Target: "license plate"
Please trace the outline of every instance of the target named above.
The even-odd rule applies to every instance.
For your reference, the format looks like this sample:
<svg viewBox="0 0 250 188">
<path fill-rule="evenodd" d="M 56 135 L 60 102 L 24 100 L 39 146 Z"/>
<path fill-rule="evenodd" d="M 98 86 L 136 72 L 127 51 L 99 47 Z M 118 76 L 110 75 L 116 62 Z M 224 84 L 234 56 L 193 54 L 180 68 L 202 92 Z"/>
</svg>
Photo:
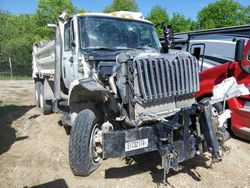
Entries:
<svg viewBox="0 0 250 188">
<path fill-rule="evenodd" d="M 140 139 L 142 140 L 137 140 L 129 142 L 126 142 L 125 145 L 125 152 L 126 152 L 139 149 L 148 147 L 148 139 Z"/>
</svg>

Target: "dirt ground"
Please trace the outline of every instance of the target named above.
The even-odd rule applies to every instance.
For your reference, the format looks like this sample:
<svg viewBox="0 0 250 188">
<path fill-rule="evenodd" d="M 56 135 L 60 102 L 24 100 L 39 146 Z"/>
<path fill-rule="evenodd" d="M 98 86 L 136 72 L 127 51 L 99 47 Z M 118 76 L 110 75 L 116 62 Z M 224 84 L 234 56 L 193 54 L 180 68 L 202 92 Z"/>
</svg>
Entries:
<svg viewBox="0 0 250 188">
<path fill-rule="evenodd" d="M 165 187 L 161 183 L 163 176 L 163 170 L 160 169 L 160 159 L 157 153 L 153 153 L 137 156 L 130 160 L 114 159 L 110 159 L 104 160 L 101 166 L 93 173 L 88 177 L 77 177 L 72 175 L 69 165 L 68 158 L 68 145 L 69 137 L 66 133 L 63 127 L 58 124 L 61 114 L 53 114 L 45 116 L 41 115 L 40 109 L 35 106 L 33 91 L 34 86 L 32 81 L 0 81 L 0 187 L 95 187 Z M 222 162 L 215 164 L 211 169 L 208 156 L 199 156 L 183 163 L 184 169 L 178 172 L 170 172 L 168 180 L 169 184 L 168 187 L 225 187 L 230 188 L 241 187 L 243 188 L 250 187 L 250 143 L 236 138 L 232 138 L 226 143 L 232 150 L 225 155 Z"/>
</svg>

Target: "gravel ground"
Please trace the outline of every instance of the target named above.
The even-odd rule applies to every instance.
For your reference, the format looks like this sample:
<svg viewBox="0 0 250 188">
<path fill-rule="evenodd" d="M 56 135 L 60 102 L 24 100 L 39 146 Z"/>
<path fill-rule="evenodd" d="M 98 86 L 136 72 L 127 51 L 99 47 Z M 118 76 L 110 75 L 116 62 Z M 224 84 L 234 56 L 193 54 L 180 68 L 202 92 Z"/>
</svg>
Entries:
<svg viewBox="0 0 250 188">
<path fill-rule="evenodd" d="M 110 159 L 104 160 L 101 166 L 93 173 L 88 177 L 77 177 L 72 175 L 69 165 L 68 158 L 68 145 L 69 137 L 66 133 L 63 127 L 58 124 L 61 114 L 53 114 L 45 116 L 41 115 L 40 110 L 35 106 L 34 99 L 34 89 L 33 81 L 0 81 L 0 187 L 79 187 L 164 187 L 161 183 L 163 176 L 163 170 L 160 169 L 160 159 L 157 153 L 153 153 L 137 156 L 129 160 L 117 159 Z M 169 184 L 165 187 L 223 187 L 231 188 L 240 187 L 245 188 L 250 187 L 250 143 L 233 137 L 226 143 L 231 149 L 229 153 L 224 156 L 223 161 L 215 164 L 211 167 L 211 162 L 207 153 L 205 156 L 198 156 L 190 160 L 183 163 L 184 169 L 178 172 L 170 172 L 168 179 Z"/>
</svg>

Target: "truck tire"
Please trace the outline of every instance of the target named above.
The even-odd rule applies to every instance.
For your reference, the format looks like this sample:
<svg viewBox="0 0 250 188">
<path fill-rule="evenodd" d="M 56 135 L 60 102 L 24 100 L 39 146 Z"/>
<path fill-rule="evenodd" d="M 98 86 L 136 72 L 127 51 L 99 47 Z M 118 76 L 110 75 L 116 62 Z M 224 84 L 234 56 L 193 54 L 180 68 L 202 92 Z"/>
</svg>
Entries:
<svg viewBox="0 0 250 188">
<path fill-rule="evenodd" d="M 35 82 L 35 101 L 37 106 L 40 107 L 40 88 L 42 84 L 42 82 L 38 80 L 36 81 Z"/>
<path fill-rule="evenodd" d="M 40 86 L 40 90 L 39 88 L 40 93 L 39 97 L 40 107 L 42 111 L 43 114 L 46 115 L 50 114 L 52 111 L 52 105 L 51 107 L 52 102 L 51 100 L 47 100 L 45 99 L 44 90 L 44 86 L 43 82 Z"/>
<path fill-rule="evenodd" d="M 77 116 L 73 125 L 71 129 L 71 133 L 69 143 L 69 161 L 71 169 L 74 175 L 79 176 L 87 176 L 97 169 L 101 163 L 102 161 L 101 155 L 96 149 L 97 147 L 93 139 L 96 134 L 100 128 L 101 125 L 97 118 L 95 113 L 91 110 L 87 109 L 82 111 L 77 115 Z"/>
</svg>

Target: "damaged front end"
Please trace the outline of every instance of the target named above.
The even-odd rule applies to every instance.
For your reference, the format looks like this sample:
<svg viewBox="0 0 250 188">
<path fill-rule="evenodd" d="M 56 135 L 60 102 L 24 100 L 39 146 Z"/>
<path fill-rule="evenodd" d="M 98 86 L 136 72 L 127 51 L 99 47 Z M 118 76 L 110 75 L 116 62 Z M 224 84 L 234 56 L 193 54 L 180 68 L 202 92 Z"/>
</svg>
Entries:
<svg viewBox="0 0 250 188">
<path fill-rule="evenodd" d="M 134 53 L 123 53 L 117 56 L 116 63 L 103 64 L 99 64 L 99 73 L 103 79 L 107 75 L 106 80 L 110 87 L 112 94 L 109 98 L 109 112 L 113 112 L 113 121 L 109 117 L 102 127 L 102 138 L 100 140 L 102 147 L 102 154 L 103 158 L 118 157 L 126 157 L 158 150 L 161 155 L 165 178 L 170 169 L 178 170 L 182 168 L 179 163 L 194 157 L 196 154 L 200 154 L 207 151 L 211 152 L 213 161 L 220 161 L 222 156 L 222 152 L 225 147 L 224 143 L 229 137 L 225 128 L 218 123 L 220 120 L 218 114 L 213 114 L 211 103 L 198 104 L 195 102 L 194 93 L 199 90 L 198 63 L 196 59 L 189 54 L 184 52 L 171 51 L 167 54 Z M 118 128 L 120 124 L 122 128 Z"/>
<path fill-rule="evenodd" d="M 229 135 L 223 122 L 230 117 L 230 112 L 226 111 L 221 114 L 213 113 L 212 104 L 230 98 L 241 95 L 243 91 L 241 87 L 230 89 L 226 86 L 231 85 L 226 80 L 223 88 L 231 92 L 224 92 L 222 97 L 216 89 L 213 96 L 210 101 L 198 104 L 195 100 L 194 93 L 199 90 L 198 63 L 196 59 L 188 53 L 177 51 L 171 51 L 167 54 L 162 54 L 146 50 L 135 50 L 122 53 L 118 53 L 115 59 L 90 62 L 92 68 L 91 72 L 92 78 L 82 79 L 74 90 L 74 94 L 71 99 L 72 104 L 76 104 L 75 111 L 72 110 L 75 105 L 71 105 L 71 117 L 83 108 L 91 108 L 97 115 L 100 122 L 100 127 L 96 130 L 94 138 L 92 140 L 95 154 L 103 158 L 124 157 L 132 156 L 158 150 L 162 159 L 162 165 L 164 169 L 164 181 L 170 169 L 177 170 L 181 169 L 179 163 L 192 158 L 205 152 L 210 152 L 212 161 L 221 161 L 223 152 L 228 149 L 225 145 L 225 141 L 229 139 Z"/>
</svg>

